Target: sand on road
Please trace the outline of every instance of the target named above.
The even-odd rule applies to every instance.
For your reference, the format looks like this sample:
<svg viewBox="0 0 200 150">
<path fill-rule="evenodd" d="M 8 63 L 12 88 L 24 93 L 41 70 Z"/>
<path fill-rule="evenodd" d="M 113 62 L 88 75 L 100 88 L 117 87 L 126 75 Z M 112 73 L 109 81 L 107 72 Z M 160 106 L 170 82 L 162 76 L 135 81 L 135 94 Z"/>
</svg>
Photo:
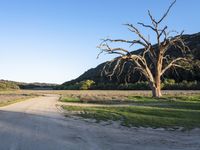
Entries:
<svg viewBox="0 0 200 150">
<path fill-rule="evenodd" d="M 72 117 L 66 118 L 56 106 L 59 96 L 57 95 L 50 94 L 40 97 L 34 98 L 21 102 L 0 108 L 0 150 L 200 150 L 200 130 L 196 129 L 184 132 L 180 131 L 169 131 L 162 129 L 138 128 L 128 128 L 113 124 L 109 125 L 94 123 L 90 121 L 85 121 L 82 119 L 76 119 Z"/>
</svg>

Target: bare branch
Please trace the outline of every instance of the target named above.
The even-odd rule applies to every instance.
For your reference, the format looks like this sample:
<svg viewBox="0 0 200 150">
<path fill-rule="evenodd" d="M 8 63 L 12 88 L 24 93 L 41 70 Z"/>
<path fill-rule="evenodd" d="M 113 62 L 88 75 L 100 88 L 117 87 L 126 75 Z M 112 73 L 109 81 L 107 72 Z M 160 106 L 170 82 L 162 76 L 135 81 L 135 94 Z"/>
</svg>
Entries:
<svg viewBox="0 0 200 150">
<path fill-rule="evenodd" d="M 109 74 L 112 74 L 112 70 L 111 72 L 106 70 L 108 69 L 106 68 L 109 68 L 110 69 L 112 64 L 116 62 L 117 60 L 118 62 L 118 58 L 116 58 L 110 61 L 106 62 L 101 72 L 101 75 L 102 77 L 104 73 L 107 77 Z"/>
<path fill-rule="evenodd" d="M 138 23 L 138 24 L 144 26 L 142 27 L 146 27 L 152 29 L 154 32 L 155 30 L 155 28 L 150 25 L 147 25 L 143 23 L 139 22 Z"/>
<path fill-rule="evenodd" d="M 99 55 L 103 53 L 103 52 L 107 52 L 109 54 L 118 54 L 124 56 L 128 54 L 129 56 L 130 54 L 131 53 L 127 50 L 122 48 L 111 48 L 107 43 L 103 43 L 99 45 L 98 48 L 102 50 L 101 51 L 98 55 L 97 58 L 99 58 Z"/>
<path fill-rule="evenodd" d="M 163 31 L 162 29 L 159 35 L 159 39 L 164 33 L 165 35 L 165 40 L 167 35 L 166 33 L 166 29 L 169 27 L 165 26 L 163 29 Z"/>
<path fill-rule="evenodd" d="M 119 64 L 121 61 L 121 59 L 118 59 L 113 69 L 111 70 L 113 70 L 112 73 L 108 75 L 110 78 L 114 75 L 117 69 Z"/>
<path fill-rule="evenodd" d="M 136 33 L 146 44 L 146 46 L 150 44 L 146 38 L 142 35 L 138 29 L 131 24 L 124 24 L 129 27 L 128 29 L 132 32 Z"/>
<path fill-rule="evenodd" d="M 162 75 L 169 69 L 173 66 L 179 66 L 175 63 L 182 60 L 188 60 L 186 58 L 180 57 L 178 58 L 177 58 L 173 60 L 161 71 L 161 75 Z"/>
<path fill-rule="evenodd" d="M 155 26 L 153 27 L 156 27 L 158 23 L 156 21 L 151 14 L 150 10 L 148 10 L 148 14 L 151 20 L 153 25 Z"/>
<path fill-rule="evenodd" d="M 106 39 L 103 41 L 107 42 L 106 41 L 112 42 L 116 42 L 129 43 L 131 44 L 131 46 L 135 44 L 137 44 L 141 45 L 145 47 L 147 45 L 145 43 L 140 40 L 135 40 L 129 41 L 131 40 L 116 39 L 115 40 L 111 39 Z"/>
<path fill-rule="evenodd" d="M 117 76 L 117 77 L 119 81 L 119 78 L 123 72 L 124 70 L 125 64 L 126 66 L 127 61 L 124 61 L 120 67 L 119 68 L 119 72 Z"/>
<path fill-rule="evenodd" d="M 169 48 L 173 46 L 178 49 L 183 53 L 185 53 L 185 52 L 190 50 L 189 48 L 185 43 L 183 38 L 182 37 L 184 31 L 182 31 L 181 34 L 178 35 L 178 36 L 171 38 L 166 39 L 164 45 L 163 43 L 164 50 L 163 54 L 165 54 L 169 49 Z"/>
<path fill-rule="evenodd" d="M 182 66 L 177 64 L 173 64 L 174 67 L 178 67 L 184 69 L 186 68 Z"/>
<path fill-rule="evenodd" d="M 175 2 L 171 3 L 171 4 L 167 10 L 166 12 L 161 19 L 157 22 L 158 24 L 162 22 L 163 20 L 168 14 L 173 5 L 176 3 L 176 0 L 173 1 Z"/>
</svg>

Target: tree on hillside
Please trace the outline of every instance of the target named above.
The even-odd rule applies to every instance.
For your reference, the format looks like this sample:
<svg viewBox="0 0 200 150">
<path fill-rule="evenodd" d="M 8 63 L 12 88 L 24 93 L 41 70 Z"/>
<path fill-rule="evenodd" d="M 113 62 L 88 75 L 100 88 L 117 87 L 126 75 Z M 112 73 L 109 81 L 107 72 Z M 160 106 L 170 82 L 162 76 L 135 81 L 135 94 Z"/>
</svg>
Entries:
<svg viewBox="0 0 200 150">
<path fill-rule="evenodd" d="M 184 40 L 182 37 L 183 32 L 179 33 L 175 31 L 169 31 L 167 26 L 162 27 L 161 22 L 166 18 L 172 7 L 176 2 L 175 0 L 169 7 L 162 17 L 158 21 L 153 17 L 150 11 L 148 11 L 148 15 L 151 21 L 151 24 L 146 24 L 139 22 L 138 24 L 143 27 L 149 29 L 149 31 L 154 31 L 156 40 L 155 46 L 150 42 L 149 37 L 147 38 L 142 34 L 138 28 L 131 24 L 124 24 L 128 27 L 129 31 L 134 33 L 139 38 L 135 40 L 113 39 L 104 39 L 102 43 L 98 47 L 101 51 L 98 56 L 102 53 L 114 54 L 118 54 L 120 56 L 108 62 L 107 62 L 103 69 L 103 71 L 106 75 L 111 77 L 116 74 L 120 75 L 123 71 L 124 67 L 128 62 L 134 64 L 134 67 L 129 67 L 130 71 L 134 71 L 136 70 L 146 77 L 152 92 L 153 97 L 162 97 L 161 88 L 161 78 L 166 71 L 172 67 L 183 67 L 178 62 L 187 60 L 183 55 L 179 57 L 170 56 L 168 51 L 171 47 L 175 51 L 179 51 L 184 54 L 189 48 L 185 45 Z M 114 48 L 109 45 L 109 43 L 120 43 L 118 42 L 130 44 L 130 47 L 134 45 L 139 45 L 144 48 L 142 52 L 138 54 L 133 53 L 126 49 L 121 47 L 116 47 Z M 176 36 L 172 36 L 175 32 Z"/>
</svg>

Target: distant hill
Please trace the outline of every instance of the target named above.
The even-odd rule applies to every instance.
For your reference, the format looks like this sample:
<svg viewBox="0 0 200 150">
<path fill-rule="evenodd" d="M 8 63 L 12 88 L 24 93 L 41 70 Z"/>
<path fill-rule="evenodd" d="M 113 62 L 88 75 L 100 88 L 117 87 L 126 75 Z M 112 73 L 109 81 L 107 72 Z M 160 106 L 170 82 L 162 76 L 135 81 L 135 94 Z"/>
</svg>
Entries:
<svg viewBox="0 0 200 150">
<path fill-rule="evenodd" d="M 55 84 L 43 83 L 30 83 L 18 82 L 6 80 L 0 80 L 0 90 L 10 90 L 15 89 L 13 90 L 18 89 L 23 89 L 38 90 L 51 90 L 55 88 L 55 87 L 59 85 Z"/>
<path fill-rule="evenodd" d="M 39 90 L 52 90 L 57 86 L 59 85 L 57 84 L 43 83 L 37 83 L 39 82 L 31 83 L 24 83 L 18 82 L 17 85 L 18 85 L 20 89 L 24 89 Z"/>
<path fill-rule="evenodd" d="M 197 34 L 185 35 L 183 37 L 187 45 L 190 49 L 190 50 L 186 55 L 189 59 L 189 63 L 186 63 L 188 69 L 187 70 L 183 69 L 178 69 L 174 70 L 172 69 L 167 72 L 164 76 L 164 78 L 169 79 L 173 79 L 177 82 L 180 82 L 184 80 L 189 81 L 200 81 L 200 33 L 195 33 Z M 101 76 L 101 72 L 105 64 L 106 63 L 102 63 L 95 68 L 90 69 L 81 75 L 77 78 L 73 80 L 66 82 L 62 84 L 63 87 L 66 86 L 73 84 L 78 83 L 85 80 L 93 80 L 96 84 L 103 83 L 125 83 L 123 82 L 135 83 L 139 81 L 144 81 L 145 79 L 137 72 L 135 72 L 132 76 L 128 82 L 125 76 L 126 72 L 126 68 L 123 75 L 118 79 L 115 76 L 111 79 L 105 76 Z M 170 55 L 177 56 L 182 55 L 176 52 L 178 51 L 174 51 L 174 47 L 169 50 Z M 132 53 L 139 53 L 144 50 L 142 49 L 138 49 L 140 50 L 133 51 Z"/>
</svg>

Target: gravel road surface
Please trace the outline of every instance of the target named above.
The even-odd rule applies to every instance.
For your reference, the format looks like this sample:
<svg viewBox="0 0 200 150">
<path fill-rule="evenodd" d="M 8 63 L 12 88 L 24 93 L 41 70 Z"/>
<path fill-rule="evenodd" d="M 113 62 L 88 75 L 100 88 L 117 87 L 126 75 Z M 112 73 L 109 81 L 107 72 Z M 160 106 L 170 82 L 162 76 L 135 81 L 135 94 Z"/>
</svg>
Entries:
<svg viewBox="0 0 200 150">
<path fill-rule="evenodd" d="M 86 120 L 70 117 L 66 118 L 56 106 L 59 96 L 50 94 L 42 97 L 33 98 L 28 100 L 0 108 L 0 150 L 200 150 L 200 129 L 195 129 L 191 131 L 167 131 L 163 129 L 137 128 L 130 128 L 122 127 L 116 124 L 106 125 L 106 123 L 102 123 L 98 124 L 91 121 L 84 121 Z"/>
</svg>

